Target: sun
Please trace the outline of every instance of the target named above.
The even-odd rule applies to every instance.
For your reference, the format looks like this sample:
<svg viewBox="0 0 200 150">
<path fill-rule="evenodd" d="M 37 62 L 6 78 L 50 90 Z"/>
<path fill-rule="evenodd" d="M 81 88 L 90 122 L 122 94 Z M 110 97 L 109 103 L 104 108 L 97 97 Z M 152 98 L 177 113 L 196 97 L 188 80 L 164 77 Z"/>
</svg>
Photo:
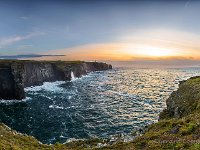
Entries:
<svg viewBox="0 0 200 150">
<path fill-rule="evenodd" d="M 166 58 L 176 56 L 180 55 L 179 54 L 179 50 L 176 48 L 165 47 L 157 46 L 142 45 L 138 45 L 134 46 L 135 45 L 131 45 L 126 49 L 126 53 L 135 57 L 142 58 Z"/>
<path fill-rule="evenodd" d="M 173 54 L 173 50 L 169 49 L 154 47 L 141 47 L 139 50 L 139 54 L 144 56 L 155 57 L 164 57 L 171 56 Z"/>
</svg>

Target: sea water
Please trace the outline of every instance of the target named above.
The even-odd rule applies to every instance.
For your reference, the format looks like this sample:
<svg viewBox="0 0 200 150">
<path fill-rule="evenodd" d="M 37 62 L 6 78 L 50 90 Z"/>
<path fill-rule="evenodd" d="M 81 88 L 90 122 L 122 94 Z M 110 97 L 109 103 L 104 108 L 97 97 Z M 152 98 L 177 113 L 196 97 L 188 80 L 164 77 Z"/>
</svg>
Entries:
<svg viewBox="0 0 200 150">
<path fill-rule="evenodd" d="M 2 100 L 0 103 L 0 121 L 19 132 L 34 136 L 43 143 L 65 142 L 71 139 L 87 139 L 97 137 L 106 138 L 117 134 L 126 135 L 130 134 L 133 130 L 137 130 L 149 124 L 157 122 L 159 113 L 166 107 L 166 100 L 172 92 L 178 88 L 179 81 L 188 79 L 190 77 L 200 75 L 200 69 L 196 68 L 174 69 L 146 69 L 124 68 L 113 68 L 115 69 L 105 71 L 89 73 L 89 74 L 78 79 L 73 76 L 73 80 L 69 82 L 61 81 L 50 83 L 45 83 L 41 86 L 29 87 L 25 89 L 27 98 L 22 101 L 11 100 L 11 101 Z"/>
</svg>

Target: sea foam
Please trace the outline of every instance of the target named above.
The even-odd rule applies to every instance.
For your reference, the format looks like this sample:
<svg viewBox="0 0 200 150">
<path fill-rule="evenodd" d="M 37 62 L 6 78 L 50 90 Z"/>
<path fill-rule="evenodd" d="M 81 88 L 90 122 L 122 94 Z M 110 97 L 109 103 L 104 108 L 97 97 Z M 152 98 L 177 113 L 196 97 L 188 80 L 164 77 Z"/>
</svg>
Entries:
<svg viewBox="0 0 200 150">
<path fill-rule="evenodd" d="M 65 89 L 59 86 L 65 83 L 65 81 L 57 81 L 55 82 L 44 82 L 43 85 L 39 86 L 33 86 L 25 88 L 25 92 L 31 92 L 29 91 L 33 92 L 37 92 L 42 90 L 50 92 L 59 92 L 59 91 L 61 92 Z"/>
<path fill-rule="evenodd" d="M 0 102 L 0 104 L 6 104 L 10 105 L 8 104 L 20 103 L 25 102 L 32 99 L 30 98 L 32 97 L 27 97 L 21 100 L 12 99 L 12 100 L 1 99 Z"/>
</svg>

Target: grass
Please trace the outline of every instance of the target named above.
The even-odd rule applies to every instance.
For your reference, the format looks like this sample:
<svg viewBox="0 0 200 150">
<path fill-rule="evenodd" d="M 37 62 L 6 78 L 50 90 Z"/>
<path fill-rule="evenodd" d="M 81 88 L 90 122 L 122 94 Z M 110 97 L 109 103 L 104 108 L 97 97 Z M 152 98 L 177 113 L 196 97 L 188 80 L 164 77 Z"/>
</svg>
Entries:
<svg viewBox="0 0 200 150">
<path fill-rule="evenodd" d="M 17 133 L 17 132 L 12 130 L 3 124 L 1 122 L 0 127 L 0 148 L 1 150 L 5 149 L 6 150 L 10 149 L 15 150 L 19 150 L 24 149 L 24 150 L 28 149 L 32 150 L 39 149 L 53 149 L 49 146 L 44 144 L 42 144 L 34 138 L 30 136 L 25 135 Z"/>
<path fill-rule="evenodd" d="M 196 112 L 199 112 L 200 104 L 200 77 L 193 77 L 193 78 L 186 80 L 188 81 L 181 82 L 181 83 L 178 90 L 173 92 L 166 102 L 167 104 L 167 109 L 160 113 L 160 119 L 164 119 L 163 118 L 167 119 L 175 117 L 178 118 L 183 117 Z"/>
<path fill-rule="evenodd" d="M 100 139 L 95 139 L 85 140 L 87 141 L 81 140 L 72 142 L 65 144 L 55 143 L 57 144 L 52 145 L 48 145 L 40 143 L 38 140 L 33 137 L 26 135 L 18 133 L 15 131 L 6 126 L 2 123 L 0 123 L 0 150 L 10 150 L 8 149 L 15 150 L 56 150 L 67 150 L 71 149 L 75 150 L 90 149 L 90 147 L 97 147 L 95 146 L 99 143 L 104 143 L 106 142 Z"/>
<path fill-rule="evenodd" d="M 34 63 L 65 63 L 70 64 L 68 63 L 73 64 L 77 64 L 85 62 L 83 61 L 78 61 L 80 60 L 74 61 L 62 61 L 60 60 L 52 61 L 40 60 L 42 61 L 32 60 L 14 60 L 16 59 L 10 60 L 4 59 L 0 59 L 0 64 L 4 64 L 17 63 L 34 62 L 32 63 L 36 62 Z"/>
<path fill-rule="evenodd" d="M 75 65 L 77 65 L 82 63 L 85 61 L 48 61 L 42 60 L 44 61 L 29 60 L 6 60 L 2 59 L 1 61 L 0 59 L 0 68 L 3 67 L 9 67 L 14 64 L 17 65 L 22 65 L 26 63 L 42 64 L 47 63 L 54 65 L 56 65 L 59 69 L 63 70 L 66 69 L 66 66 Z"/>
</svg>

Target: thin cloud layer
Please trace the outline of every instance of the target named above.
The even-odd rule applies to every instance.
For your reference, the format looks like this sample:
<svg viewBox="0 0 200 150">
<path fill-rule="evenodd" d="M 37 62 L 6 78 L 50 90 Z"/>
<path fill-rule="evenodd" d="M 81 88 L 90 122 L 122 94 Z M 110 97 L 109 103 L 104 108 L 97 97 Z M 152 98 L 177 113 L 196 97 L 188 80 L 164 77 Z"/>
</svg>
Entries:
<svg viewBox="0 0 200 150">
<path fill-rule="evenodd" d="M 0 39 L 0 48 L 2 48 L 8 45 L 11 45 L 17 42 L 32 38 L 32 37 L 44 35 L 46 34 L 43 32 L 32 32 L 26 35 L 19 35 L 6 38 L 4 38 Z"/>
</svg>

